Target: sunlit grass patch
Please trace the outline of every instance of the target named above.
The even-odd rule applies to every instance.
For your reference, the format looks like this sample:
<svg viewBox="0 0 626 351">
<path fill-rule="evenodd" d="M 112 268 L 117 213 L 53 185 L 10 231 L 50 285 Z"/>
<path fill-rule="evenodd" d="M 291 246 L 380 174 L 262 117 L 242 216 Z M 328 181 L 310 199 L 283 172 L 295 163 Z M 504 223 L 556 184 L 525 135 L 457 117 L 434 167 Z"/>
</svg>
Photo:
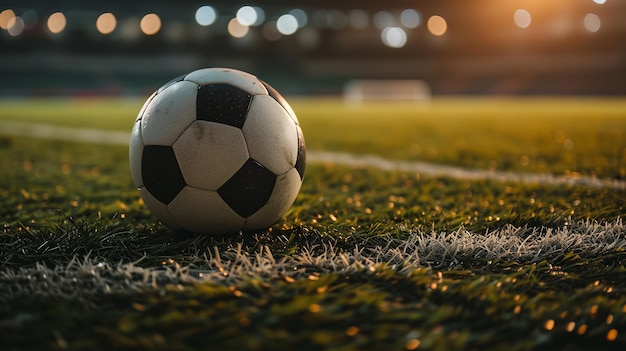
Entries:
<svg viewBox="0 0 626 351">
<path fill-rule="evenodd" d="M 361 105 L 351 105 L 337 99 L 295 99 L 289 99 L 300 119 L 309 149 L 353 152 L 357 154 L 373 154 L 392 159 L 414 160 L 476 168 L 523 172 L 534 172 L 573 175 L 580 174 L 619 179 L 626 178 L 626 100 L 617 98 L 513 98 L 490 99 L 436 98 L 430 104 L 369 102 Z M 144 99 L 88 99 L 80 100 L 36 99 L 32 100 L 0 100 L 0 120 L 55 124 L 73 127 L 86 127 L 129 132 Z"/>
<path fill-rule="evenodd" d="M 296 110 L 302 114 L 302 125 L 307 134 L 309 144 L 313 149 L 338 150 L 374 154 L 395 159 L 406 159 L 489 169 L 562 174 L 576 172 L 589 175 L 623 178 L 625 174 L 626 158 L 626 101 L 618 99 L 527 99 L 436 99 L 430 104 L 400 103 L 367 103 L 355 106 L 345 105 L 341 101 L 327 100 L 323 102 L 305 100 L 294 103 Z"/>
</svg>

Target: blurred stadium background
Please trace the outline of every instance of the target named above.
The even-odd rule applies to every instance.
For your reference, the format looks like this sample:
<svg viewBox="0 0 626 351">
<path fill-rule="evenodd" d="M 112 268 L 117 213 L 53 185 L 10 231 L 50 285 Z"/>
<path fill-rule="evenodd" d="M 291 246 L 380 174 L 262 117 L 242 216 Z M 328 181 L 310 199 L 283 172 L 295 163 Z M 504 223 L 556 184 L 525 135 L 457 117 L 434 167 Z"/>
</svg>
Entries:
<svg viewBox="0 0 626 351">
<path fill-rule="evenodd" d="M 84 1 L 16 0 L 0 2 L 0 96 L 9 97 L 100 95 L 145 95 L 173 77 L 202 67 L 225 66 L 253 72 L 288 95 L 340 94 L 347 83 L 354 79 L 413 79 L 426 81 L 434 95 L 455 94 L 488 94 L 511 95 L 542 94 L 569 95 L 625 95 L 626 88 L 626 0 L 405 0 L 371 1 L 362 0 L 188 1 Z"/>
</svg>

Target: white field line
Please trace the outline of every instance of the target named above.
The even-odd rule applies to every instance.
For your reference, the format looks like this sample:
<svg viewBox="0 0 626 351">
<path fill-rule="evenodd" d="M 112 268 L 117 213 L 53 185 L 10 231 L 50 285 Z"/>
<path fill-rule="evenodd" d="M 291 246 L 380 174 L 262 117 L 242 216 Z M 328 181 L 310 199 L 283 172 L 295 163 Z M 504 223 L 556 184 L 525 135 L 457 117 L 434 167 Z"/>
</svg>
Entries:
<svg viewBox="0 0 626 351">
<path fill-rule="evenodd" d="M 389 160 L 375 155 L 360 155 L 348 153 L 323 151 L 307 150 L 307 161 L 317 163 L 328 163 L 344 165 L 355 167 L 370 167 L 388 171 L 403 171 L 417 173 L 428 176 L 443 176 L 466 180 L 492 180 L 532 184 L 567 185 L 578 184 L 591 187 L 607 187 L 617 189 L 626 189 L 626 182 L 612 179 L 602 179 L 595 177 L 578 175 L 574 176 L 557 175 L 534 173 L 520 173 L 468 168 L 415 161 L 409 161 Z M 128 145 L 130 137 L 130 132 L 98 130 L 100 129 L 63 127 L 44 124 L 27 123 L 10 121 L 0 121 L 0 134 L 6 134 L 49 139 L 85 142 L 121 145 Z"/>
<path fill-rule="evenodd" d="M 0 268 L 0 302 L 8 302 L 26 295 L 77 299 L 103 293 L 131 293 L 168 284 L 183 285 L 209 281 L 229 285 L 245 285 L 250 276 L 266 279 L 305 278 L 313 272 L 350 274 L 365 271 L 375 272 L 384 268 L 393 269 L 402 274 L 409 274 L 420 266 L 440 269 L 464 267 L 480 259 L 488 264 L 492 261 L 513 261 L 525 264 L 544 261 L 554 263 L 562 261 L 568 254 L 573 253 L 583 259 L 596 257 L 626 249 L 626 224 L 620 218 L 611 222 L 599 223 L 592 221 L 572 222 L 558 229 L 508 225 L 503 228 L 482 233 L 470 231 L 462 228 L 452 232 L 423 231 L 419 229 L 407 230 L 407 239 L 381 236 L 374 242 L 364 242 L 349 249 L 339 250 L 330 242 L 314 240 L 290 256 L 275 256 L 267 246 L 254 249 L 235 243 L 221 250 L 208 247 L 189 247 L 189 253 L 194 265 L 175 264 L 163 267 L 141 267 L 141 264 L 130 262 L 111 263 L 94 256 L 66 258 L 70 261 L 52 268 L 39 264 L 34 267 L 11 269 Z"/>
<path fill-rule="evenodd" d="M 0 120 L 0 134 L 5 134 L 38 138 L 47 139 L 107 144 L 124 145 L 128 145 L 130 137 L 130 132 L 113 131 L 109 131 L 90 128 L 79 128 L 56 126 L 44 124 L 7 121 Z"/>
</svg>

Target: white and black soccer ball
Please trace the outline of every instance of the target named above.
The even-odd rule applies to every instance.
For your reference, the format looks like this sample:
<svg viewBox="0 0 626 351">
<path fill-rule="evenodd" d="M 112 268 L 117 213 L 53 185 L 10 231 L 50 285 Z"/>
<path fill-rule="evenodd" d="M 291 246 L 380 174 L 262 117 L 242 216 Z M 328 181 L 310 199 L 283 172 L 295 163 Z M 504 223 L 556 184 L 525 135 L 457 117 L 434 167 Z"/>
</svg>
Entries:
<svg viewBox="0 0 626 351">
<path fill-rule="evenodd" d="M 130 145 L 130 165 L 132 178 L 145 204 L 160 221 L 172 229 L 216 235 L 234 232 L 267 228 L 280 219 L 294 202 L 300 189 L 304 173 L 306 153 L 304 138 L 296 115 L 285 99 L 271 86 L 252 75 L 238 70 L 222 68 L 208 68 L 198 70 L 177 78 L 164 85 L 150 96 L 139 113 L 132 130 Z"/>
</svg>

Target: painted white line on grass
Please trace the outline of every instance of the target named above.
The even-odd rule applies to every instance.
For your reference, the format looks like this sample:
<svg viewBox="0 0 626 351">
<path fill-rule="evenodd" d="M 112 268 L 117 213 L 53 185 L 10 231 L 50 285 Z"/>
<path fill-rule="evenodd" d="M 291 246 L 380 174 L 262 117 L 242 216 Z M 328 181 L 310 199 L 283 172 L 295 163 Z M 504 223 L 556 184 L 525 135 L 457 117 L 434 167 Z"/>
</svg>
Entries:
<svg viewBox="0 0 626 351">
<path fill-rule="evenodd" d="M 307 161 L 317 163 L 329 163 L 357 167 L 371 167 L 386 171 L 401 171 L 417 173 L 428 176 L 443 176 L 466 180 L 492 180 L 532 184 L 567 185 L 577 184 L 592 187 L 605 187 L 617 189 L 626 189 L 626 182 L 612 179 L 602 179 L 595 177 L 578 175 L 572 176 L 532 173 L 520 173 L 468 168 L 415 161 L 407 161 L 391 160 L 372 155 L 362 155 L 338 152 L 307 150 Z M 128 145 L 130 137 L 130 132 L 98 130 L 100 129 L 64 127 L 42 124 L 7 121 L 0 121 L 0 134 L 6 134 L 60 140 L 121 145 Z"/>
<path fill-rule="evenodd" d="M 45 139 L 85 142 L 104 144 L 128 145 L 130 136 L 129 132 L 111 131 L 89 128 L 80 128 L 57 126 L 44 124 L 7 121 L 0 121 L 0 134 L 5 134 L 38 138 Z"/>
<path fill-rule="evenodd" d="M 307 153 L 307 159 L 316 162 L 325 162 L 356 167 L 371 167 L 388 171 L 401 171 L 412 172 L 434 177 L 443 176 L 465 180 L 494 180 L 506 182 L 513 182 L 530 184 L 573 185 L 577 184 L 592 187 L 606 187 L 618 189 L 626 189 L 626 182 L 612 179 L 602 179 L 595 177 L 579 175 L 575 176 L 559 176 L 550 174 L 534 173 L 522 173 L 477 169 L 415 161 L 389 160 L 375 155 L 359 155 L 347 153 L 333 152 L 312 151 Z"/>
<path fill-rule="evenodd" d="M 316 235 L 295 253 L 285 256 L 272 253 L 270 246 L 250 247 L 234 240 L 230 246 L 222 249 L 190 246 L 188 253 L 190 265 L 178 264 L 155 267 L 146 267 L 130 262 L 112 263 L 95 255 L 63 257 L 69 261 L 53 268 L 43 265 L 21 268 L 0 268 L 0 302 L 7 303 L 27 296 L 84 299 L 95 294 L 130 294 L 167 285 L 188 285 L 208 281 L 228 285 L 245 286 L 251 277 L 277 281 L 284 278 L 305 279 L 312 273 L 330 273 L 351 274 L 364 271 L 375 272 L 382 269 L 392 269 L 400 273 L 409 275 L 416 269 L 426 267 L 439 269 L 456 268 L 469 268 L 482 262 L 487 265 L 491 262 L 515 262 L 527 264 L 545 261 L 559 265 L 573 252 L 576 256 L 569 256 L 575 263 L 613 253 L 618 253 L 626 247 L 626 224 L 620 219 L 610 222 L 581 221 L 567 224 L 561 228 L 532 227 L 508 225 L 503 228 L 484 232 L 474 232 L 461 228 L 452 232 L 423 231 L 418 229 L 408 231 L 406 239 L 399 239 L 392 236 L 380 236 L 361 243 L 350 249 L 339 249 L 330 241 Z M 290 241 L 284 236 L 283 244 Z"/>
</svg>

